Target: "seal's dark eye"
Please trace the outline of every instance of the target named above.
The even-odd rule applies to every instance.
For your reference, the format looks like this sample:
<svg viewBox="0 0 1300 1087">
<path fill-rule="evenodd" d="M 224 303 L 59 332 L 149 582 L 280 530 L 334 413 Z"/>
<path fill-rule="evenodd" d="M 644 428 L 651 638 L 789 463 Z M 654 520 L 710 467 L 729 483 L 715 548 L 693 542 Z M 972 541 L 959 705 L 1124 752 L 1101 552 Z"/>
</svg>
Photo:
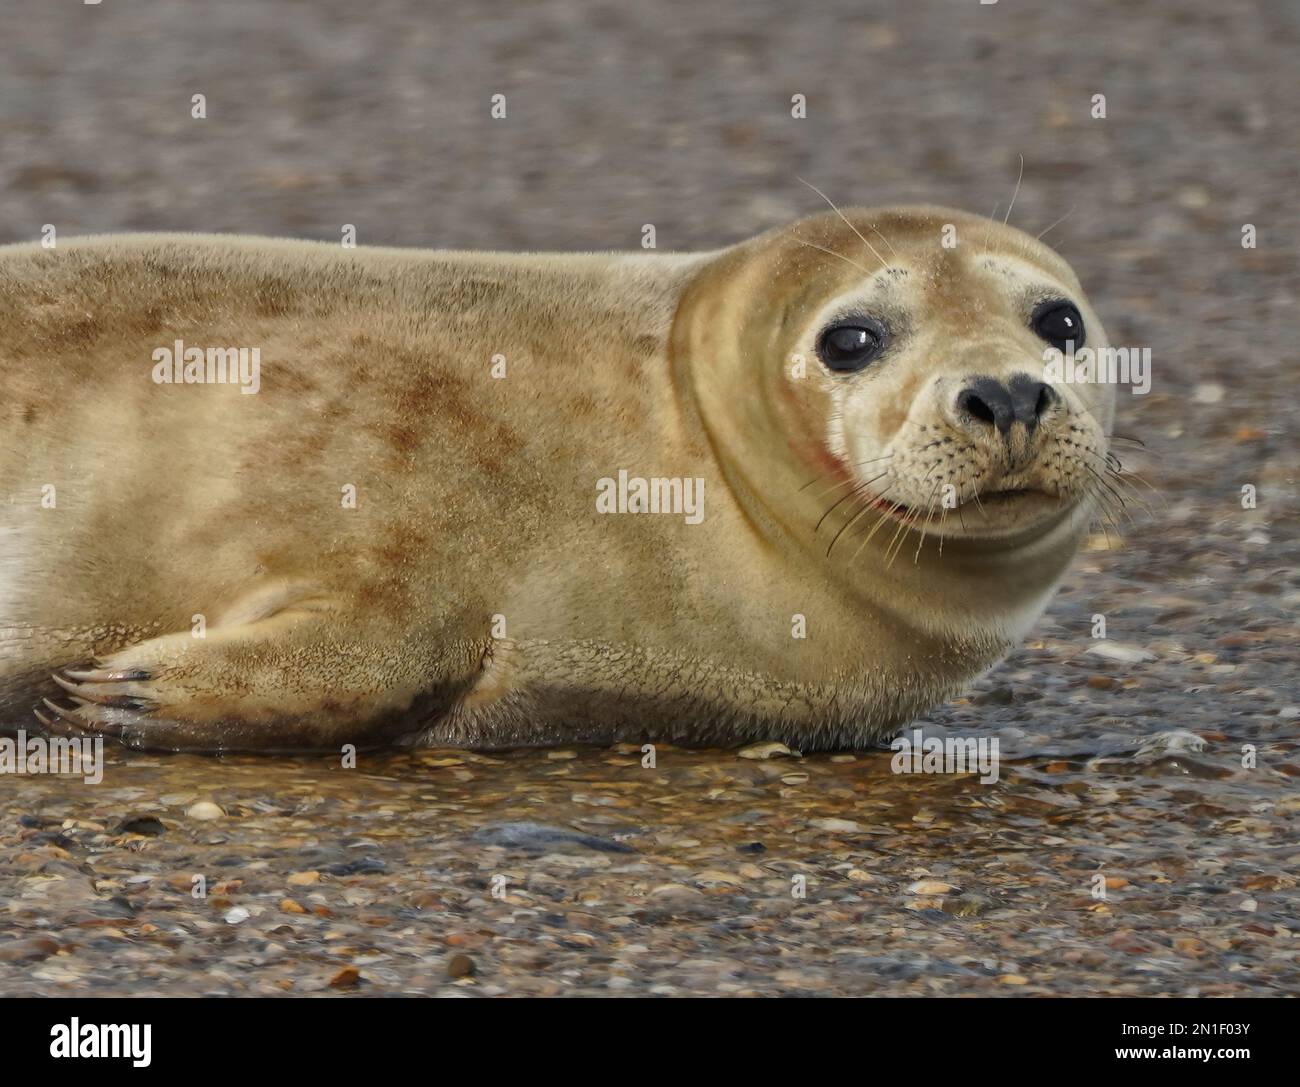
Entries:
<svg viewBox="0 0 1300 1087">
<path fill-rule="evenodd" d="M 829 369 L 839 372 L 850 372 L 862 369 L 876 357 L 884 348 L 888 336 L 885 327 L 873 318 L 855 318 L 841 321 L 827 327 L 820 335 L 817 348 L 819 356 Z"/>
<path fill-rule="evenodd" d="M 1067 301 L 1052 300 L 1040 304 L 1035 310 L 1031 319 L 1031 326 L 1038 335 L 1062 352 L 1068 352 L 1067 344 L 1072 344 L 1072 349 L 1077 350 L 1084 345 L 1085 333 L 1082 318 L 1076 306 Z"/>
</svg>

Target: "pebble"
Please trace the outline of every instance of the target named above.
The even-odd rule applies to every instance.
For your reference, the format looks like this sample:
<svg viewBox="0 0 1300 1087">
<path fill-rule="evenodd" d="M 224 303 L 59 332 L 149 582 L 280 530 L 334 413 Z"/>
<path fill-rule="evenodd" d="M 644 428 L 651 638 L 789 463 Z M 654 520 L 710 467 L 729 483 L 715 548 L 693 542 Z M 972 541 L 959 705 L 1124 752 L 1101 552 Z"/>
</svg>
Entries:
<svg viewBox="0 0 1300 1087">
<path fill-rule="evenodd" d="M 353 988 L 359 984 L 361 977 L 359 969 L 354 966 L 345 966 L 330 978 L 328 983 L 329 987 L 338 989 Z"/>
<path fill-rule="evenodd" d="M 834 833 L 853 833 L 862 831 L 862 825 L 855 821 L 839 818 L 822 818 L 812 820 L 809 825 L 816 829 Z"/>
<path fill-rule="evenodd" d="M 447 962 L 446 971 L 448 977 L 454 979 L 467 978 L 475 975 L 477 968 L 474 959 L 467 954 L 459 953 L 450 957 Z"/>
<path fill-rule="evenodd" d="M 193 819 L 204 821 L 209 821 L 223 818 L 226 814 L 222 808 L 213 802 L 209 801 L 199 801 L 188 808 L 186 812 L 187 816 Z"/>
<path fill-rule="evenodd" d="M 166 831 L 166 826 L 155 815 L 140 815 L 126 818 L 117 826 L 117 833 L 134 834 L 143 836 L 154 837 L 161 835 Z"/>
<path fill-rule="evenodd" d="M 755 760 L 765 760 L 776 757 L 799 757 L 797 753 L 783 743 L 775 742 L 762 742 L 743 747 L 736 754 L 741 758 Z"/>
<path fill-rule="evenodd" d="M 1135 759 L 1184 751 L 1201 752 L 1207 748 L 1206 740 L 1198 734 L 1185 730 L 1169 730 L 1157 734 L 1148 738 L 1134 755 Z"/>
<path fill-rule="evenodd" d="M 1107 640 L 1100 640 L 1088 648 L 1087 653 L 1110 660 L 1122 663 L 1139 663 L 1156 660 L 1156 654 L 1150 650 L 1139 646 Z"/>
<path fill-rule="evenodd" d="M 57 953 L 59 945 L 55 940 L 45 937 L 31 938 L 0 943 L 0 963 L 12 963 L 17 964 L 41 961 Z"/>
<path fill-rule="evenodd" d="M 960 892 L 960 888 L 955 885 L 946 882 L 935 880 L 921 880 L 911 884 L 907 889 L 909 894 L 926 895 L 943 895 L 955 892 Z"/>
<path fill-rule="evenodd" d="M 677 883 L 658 885 L 649 891 L 647 897 L 670 897 L 674 896 L 689 897 L 696 897 L 702 895 L 698 889 Z"/>
<path fill-rule="evenodd" d="M 744 882 L 742 878 L 734 874 L 717 870 L 707 870 L 696 874 L 693 878 L 697 883 L 719 883 L 733 885 L 738 885 Z"/>
</svg>

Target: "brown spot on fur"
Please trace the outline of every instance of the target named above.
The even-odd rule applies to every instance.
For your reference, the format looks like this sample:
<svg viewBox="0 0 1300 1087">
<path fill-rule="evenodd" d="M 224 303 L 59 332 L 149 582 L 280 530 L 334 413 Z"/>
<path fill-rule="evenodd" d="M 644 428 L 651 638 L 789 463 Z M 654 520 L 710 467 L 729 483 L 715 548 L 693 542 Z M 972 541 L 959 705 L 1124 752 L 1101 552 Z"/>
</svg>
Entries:
<svg viewBox="0 0 1300 1087">
<path fill-rule="evenodd" d="M 632 344 L 633 350 L 644 356 L 648 357 L 652 356 L 659 350 L 660 342 L 656 337 L 649 335 L 638 335 L 633 340 Z"/>
<path fill-rule="evenodd" d="M 254 287 L 254 312 L 260 317 L 282 317 L 297 308 L 297 293 L 294 287 L 284 280 L 270 276 L 262 276 Z"/>
<path fill-rule="evenodd" d="M 355 405 L 347 399 L 335 399 L 320 407 L 319 411 L 322 417 L 330 419 L 336 422 L 349 418 L 355 413 L 356 409 Z"/>
<path fill-rule="evenodd" d="M 417 562 L 427 551 L 429 538 L 427 534 L 418 528 L 407 523 L 397 522 L 389 526 L 386 539 L 375 546 L 374 551 L 385 566 L 399 567 Z"/>
<path fill-rule="evenodd" d="M 436 363 L 430 365 L 429 361 L 412 358 L 402 383 L 391 390 L 396 416 L 419 419 L 429 418 L 436 415 L 454 420 L 460 430 L 480 433 L 488 424 L 488 416 L 477 407 L 468 383 L 465 379 Z"/>
<path fill-rule="evenodd" d="M 476 443 L 474 447 L 475 462 L 486 472 L 494 476 L 499 475 L 509 463 L 515 461 L 524 447 L 524 441 L 518 433 L 504 424 L 498 424 L 493 427 L 492 433 Z"/>
<path fill-rule="evenodd" d="M 80 317 L 60 322 L 49 329 L 50 338 L 55 346 L 62 349 L 82 347 L 87 347 L 93 343 L 102 332 L 101 324 L 93 315 L 87 314 Z"/>
<path fill-rule="evenodd" d="M 394 450 L 405 456 L 413 455 L 422 443 L 423 435 L 416 427 L 408 423 L 396 423 L 388 427 L 387 434 L 388 439 Z"/>
<path fill-rule="evenodd" d="M 157 306 L 149 306 L 141 312 L 134 322 L 134 331 L 139 334 L 147 336 L 158 332 L 163 326 L 162 310 Z"/>
<path fill-rule="evenodd" d="M 411 594 L 407 585 L 397 578 L 390 577 L 363 580 L 357 591 L 357 602 L 367 610 L 374 609 L 381 613 L 389 613 L 394 609 L 408 609 L 411 604 Z"/>
<path fill-rule="evenodd" d="M 317 391 L 320 386 L 302 367 L 275 366 L 263 357 L 260 373 L 262 390 L 295 395 L 300 395 Z"/>
</svg>

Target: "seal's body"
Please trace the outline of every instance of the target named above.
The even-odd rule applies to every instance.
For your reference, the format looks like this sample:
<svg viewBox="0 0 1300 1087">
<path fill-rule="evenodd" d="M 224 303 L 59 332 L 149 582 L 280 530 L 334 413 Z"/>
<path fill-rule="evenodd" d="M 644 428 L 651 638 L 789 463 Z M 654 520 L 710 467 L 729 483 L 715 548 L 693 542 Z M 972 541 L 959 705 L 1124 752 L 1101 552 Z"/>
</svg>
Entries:
<svg viewBox="0 0 1300 1087">
<path fill-rule="evenodd" d="M 861 745 L 878 739 L 997 661 L 1037 618 L 1084 532 L 1110 425 L 1110 389 L 1042 383 L 1042 305 L 1068 301 L 1094 345 L 1105 336 L 1061 258 L 1017 231 L 935 208 L 816 217 L 717 253 L 684 256 L 460 254 L 357 249 L 246 238 L 140 235 L 0 248 L 0 715 L 11 728 L 36 713 L 54 732 L 103 731 L 136 746 L 196 750 L 358 746 L 407 739 L 478 746 L 654 739 L 712 745 L 775 737 L 805 748 Z M 955 249 L 940 244 L 945 223 L 965 236 Z"/>
</svg>

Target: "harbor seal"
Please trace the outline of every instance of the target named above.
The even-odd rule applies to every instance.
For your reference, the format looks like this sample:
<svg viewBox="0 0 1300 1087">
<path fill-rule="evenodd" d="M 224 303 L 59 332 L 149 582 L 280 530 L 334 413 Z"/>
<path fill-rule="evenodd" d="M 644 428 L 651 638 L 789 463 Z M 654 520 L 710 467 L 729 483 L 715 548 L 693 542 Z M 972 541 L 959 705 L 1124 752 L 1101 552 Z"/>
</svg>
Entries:
<svg viewBox="0 0 1300 1087">
<path fill-rule="evenodd" d="M 0 481 L 0 712 L 10 728 L 38 717 L 52 732 L 114 735 L 130 746 L 172 750 L 333 749 L 398 742 L 492 747 L 655 739 L 703 746 L 776 738 L 806 750 L 871 745 L 972 679 L 1017 644 L 1043 609 L 1106 493 L 1113 388 L 1043 381 L 1043 350 L 1106 345 L 1105 331 L 1066 261 L 1015 228 L 942 208 L 906 207 L 816 215 L 719 251 L 695 254 L 509 254 L 354 248 L 248 237 L 125 235 L 0 248 Z"/>
</svg>

